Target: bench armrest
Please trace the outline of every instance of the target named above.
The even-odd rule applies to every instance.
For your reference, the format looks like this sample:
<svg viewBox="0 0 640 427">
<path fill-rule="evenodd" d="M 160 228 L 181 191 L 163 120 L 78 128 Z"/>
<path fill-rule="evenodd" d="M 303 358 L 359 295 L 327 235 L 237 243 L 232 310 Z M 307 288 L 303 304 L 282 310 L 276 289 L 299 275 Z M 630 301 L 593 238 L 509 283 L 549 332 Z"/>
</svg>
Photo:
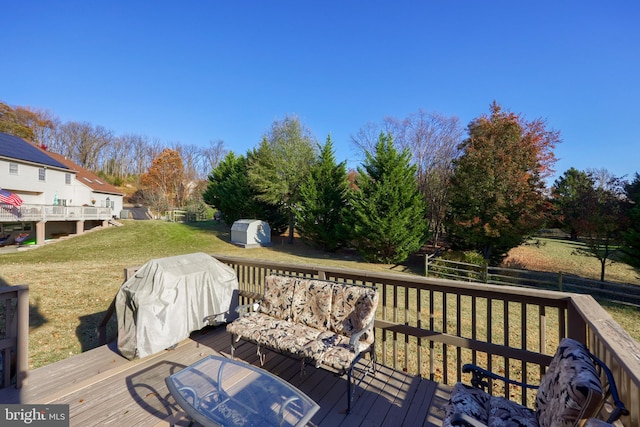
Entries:
<svg viewBox="0 0 640 427">
<path fill-rule="evenodd" d="M 515 385 L 521 387 L 531 389 L 538 389 L 540 385 L 533 385 L 509 379 L 499 375 L 473 364 L 465 364 L 462 368 L 462 373 L 472 373 L 471 384 L 475 387 L 487 391 L 489 383 L 487 380 L 488 378 L 505 382 L 505 384 Z"/>
<path fill-rule="evenodd" d="M 605 389 L 605 400 L 609 395 L 612 399 L 615 407 L 607 420 L 608 423 L 612 423 L 617 420 L 622 416 L 628 416 L 630 413 L 623 403 L 620 399 L 613 375 L 608 366 L 601 360 L 591 353 L 589 355 L 596 365 L 604 372 L 607 379 L 608 385 L 607 389 Z"/>
<path fill-rule="evenodd" d="M 351 335 L 349 344 L 351 348 L 352 349 L 357 353 L 361 352 L 358 345 L 359 342 L 361 337 L 365 332 L 370 331 L 373 333 L 373 326 L 375 321 L 375 317 L 364 328 L 357 332 Z"/>
<path fill-rule="evenodd" d="M 251 303 L 237 306 L 235 310 L 240 315 L 238 316 L 242 316 L 245 314 L 249 312 L 253 312 L 258 311 L 258 309 L 260 305 L 261 300 Z"/>
<path fill-rule="evenodd" d="M 203 320 L 204 323 L 209 326 L 216 326 L 225 322 L 219 322 L 215 320 L 217 316 L 218 317 L 229 313 L 229 311 L 225 311 L 225 312 L 215 314 L 204 317 Z"/>
</svg>

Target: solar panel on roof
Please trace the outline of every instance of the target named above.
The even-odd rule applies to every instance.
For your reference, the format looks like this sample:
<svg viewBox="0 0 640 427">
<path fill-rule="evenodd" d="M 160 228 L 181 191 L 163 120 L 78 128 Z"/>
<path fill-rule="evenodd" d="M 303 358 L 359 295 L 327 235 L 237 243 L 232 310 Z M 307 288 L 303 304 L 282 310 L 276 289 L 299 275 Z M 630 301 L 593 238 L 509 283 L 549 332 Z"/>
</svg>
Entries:
<svg viewBox="0 0 640 427">
<path fill-rule="evenodd" d="M 4 133 L 0 133 L 0 157 L 6 157 L 59 168 L 68 169 L 66 166 L 49 156 L 43 151 L 38 148 L 34 145 L 16 136 Z"/>
</svg>

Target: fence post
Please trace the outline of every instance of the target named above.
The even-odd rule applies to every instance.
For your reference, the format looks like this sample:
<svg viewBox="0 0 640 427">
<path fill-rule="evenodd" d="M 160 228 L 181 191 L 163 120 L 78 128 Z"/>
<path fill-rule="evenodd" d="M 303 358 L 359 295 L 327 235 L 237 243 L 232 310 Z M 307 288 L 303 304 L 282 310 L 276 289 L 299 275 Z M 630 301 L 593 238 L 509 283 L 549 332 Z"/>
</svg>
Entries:
<svg viewBox="0 0 640 427">
<path fill-rule="evenodd" d="M 559 291 L 562 291 L 563 289 L 563 273 L 560 271 L 558 275 L 558 287 Z"/>
<path fill-rule="evenodd" d="M 425 277 L 428 277 L 429 271 L 429 259 L 431 255 L 426 255 L 425 258 Z"/>
</svg>

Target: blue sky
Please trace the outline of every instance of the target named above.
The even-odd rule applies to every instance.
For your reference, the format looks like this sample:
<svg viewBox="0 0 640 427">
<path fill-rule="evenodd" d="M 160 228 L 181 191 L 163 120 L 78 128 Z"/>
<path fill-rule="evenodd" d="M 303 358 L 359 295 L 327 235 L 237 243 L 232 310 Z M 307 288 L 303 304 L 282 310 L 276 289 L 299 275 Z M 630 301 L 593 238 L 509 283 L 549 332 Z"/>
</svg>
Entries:
<svg viewBox="0 0 640 427">
<path fill-rule="evenodd" d="M 295 113 L 322 143 L 330 132 L 338 159 L 357 167 L 359 160 L 349 138 L 368 122 L 380 122 L 384 116 L 404 117 L 420 109 L 460 118 L 464 125 L 488 111 L 493 100 L 530 120 L 543 117 L 550 128 L 560 131 L 563 142 L 556 147 L 557 175 L 569 169 L 605 168 L 617 176 L 640 173 L 640 2 L 634 1 L 386 1 L 112 1 L 4 1 L 0 40 L 0 100 L 11 105 L 49 109 L 63 121 L 81 121 L 103 126 L 119 134 L 136 133 L 170 143 L 205 145 L 222 138 L 227 148 L 241 154 L 256 146 L 274 121 Z"/>
</svg>

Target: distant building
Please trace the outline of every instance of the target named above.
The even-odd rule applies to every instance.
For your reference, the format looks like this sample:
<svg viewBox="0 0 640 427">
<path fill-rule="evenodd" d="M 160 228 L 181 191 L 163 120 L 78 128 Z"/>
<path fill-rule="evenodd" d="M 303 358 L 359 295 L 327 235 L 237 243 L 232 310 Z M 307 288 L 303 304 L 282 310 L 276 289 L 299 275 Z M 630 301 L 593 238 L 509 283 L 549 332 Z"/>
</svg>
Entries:
<svg viewBox="0 0 640 427">
<path fill-rule="evenodd" d="M 38 244 L 44 243 L 45 239 L 66 234 L 78 234 L 95 226 L 106 224 L 108 220 L 119 215 L 123 205 L 123 193 L 113 186 L 109 185 L 93 174 L 60 155 L 48 152 L 18 137 L 0 132 L 0 188 L 17 194 L 24 203 L 19 207 L 0 203 L 0 240 L 7 244 L 12 243 L 12 236 L 23 235 L 29 233 L 29 239 Z"/>
</svg>

